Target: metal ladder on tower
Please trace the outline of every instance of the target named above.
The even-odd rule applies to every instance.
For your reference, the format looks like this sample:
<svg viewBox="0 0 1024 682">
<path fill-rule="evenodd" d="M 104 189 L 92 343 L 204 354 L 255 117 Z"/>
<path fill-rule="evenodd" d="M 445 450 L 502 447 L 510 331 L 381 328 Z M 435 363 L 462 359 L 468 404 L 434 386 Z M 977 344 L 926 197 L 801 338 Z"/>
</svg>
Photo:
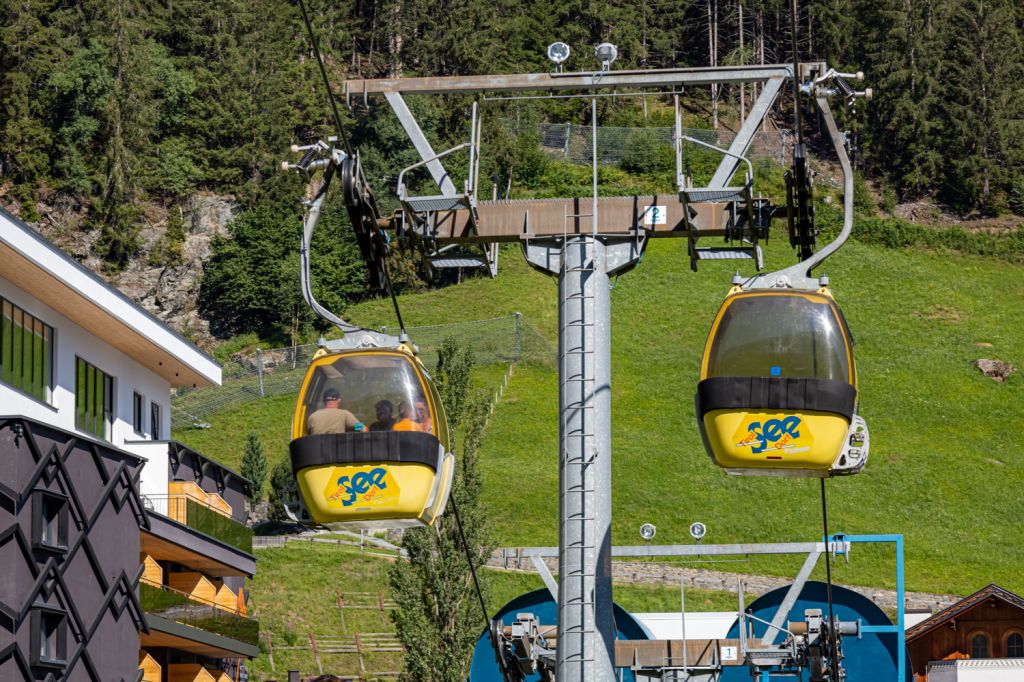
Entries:
<svg viewBox="0 0 1024 682">
<path fill-rule="evenodd" d="M 565 295 L 560 333 L 565 344 L 563 363 L 560 373 L 567 411 L 562 432 L 565 471 L 560 503 L 567 512 L 559 535 L 566 556 L 560 591 L 579 596 L 564 603 L 564 609 L 576 612 L 559 619 L 560 623 L 573 624 L 558 633 L 559 646 L 566 646 L 566 652 L 575 652 L 563 659 L 563 665 L 580 667 L 569 679 L 592 679 L 595 654 L 584 643 L 596 641 L 595 604 L 593 600 L 596 576 L 591 567 L 596 565 L 597 541 L 586 532 L 592 526 L 595 489 L 591 467 L 594 451 L 593 402 L 596 380 L 590 370 L 594 360 L 593 333 L 596 315 L 592 277 L 597 266 L 593 251 L 594 234 L 568 233 L 570 219 L 578 225 L 581 218 L 595 219 L 594 214 L 565 214 L 564 218 L 561 263 L 565 277 L 575 279 L 566 289 L 577 293 Z M 578 639 L 575 646 L 568 638 Z"/>
<path fill-rule="evenodd" d="M 715 247 L 700 247 L 696 245 L 697 237 L 692 235 L 688 240 L 688 250 L 692 270 L 696 271 L 699 260 L 753 259 L 759 272 L 763 266 L 763 255 L 757 240 L 767 237 L 770 220 L 770 211 L 765 200 L 753 197 L 753 167 L 748 159 L 703 141 L 680 133 L 677 126 L 676 146 L 679 192 L 686 220 L 692 220 L 698 215 L 692 204 L 724 204 L 727 212 L 724 237 L 728 245 Z M 681 173 L 681 144 L 683 140 L 735 158 L 746 163 L 748 168 L 742 185 L 731 187 L 693 187 L 690 178 Z"/>
</svg>

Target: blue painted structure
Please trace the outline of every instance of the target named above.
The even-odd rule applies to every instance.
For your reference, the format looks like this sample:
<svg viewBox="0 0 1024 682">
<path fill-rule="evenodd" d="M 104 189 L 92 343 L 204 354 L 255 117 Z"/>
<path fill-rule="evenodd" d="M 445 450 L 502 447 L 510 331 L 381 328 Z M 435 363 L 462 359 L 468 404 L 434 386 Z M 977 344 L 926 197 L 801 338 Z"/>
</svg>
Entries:
<svg viewBox="0 0 1024 682">
<path fill-rule="evenodd" d="M 833 612 L 842 621 L 861 620 L 862 637 L 843 637 L 844 667 L 847 673 L 847 682 L 910 681 L 909 660 L 891 621 L 881 609 L 867 598 L 849 589 L 833 586 Z M 808 581 L 790 613 L 789 621 L 802 620 L 805 609 L 818 608 L 827 616 L 828 609 L 825 583 Z M 768 621 L 774 616 L 788 589 L 783 587 L 761 596 L 746 608 L 755 617 Z M 724 667 L 720 682 L 749 682 L 751 678 L 749 668 L 741 667 Z M 768 625 L 751 620 L 755 637 L 764 636 Z M 739 638 L 738 623 L 729 630 L 728 638 Z M 801 680 L 809 680 L 809 674 L 805 671 Z M 902 652 L 903 666 L 899 665 Z"/>
<path fill-rule="evenodd" d="M 857 592 L 833 586 L 833 611 L 840 620 L 861 620 L 861 638 L 844 638 L 845 667 L 847 671 L 847 682 L 911 682 L 912 670 L 905 644 L 904 548 L 903 535 L 847 535 L 839 533 L 826 538 L 831 543 L 879 543 L 895 545 L 895 570 L 897 601 L 897 619 L 895 624 L 872 602 Z M 508 603 L 496 616 L 509 626 L 519 612 L 532 612 L 542 624 L 557 623 L 557 606 L 546 589 L 540 589 L 520 596 Z M 483 632 L 475 645 L 470 672 L 470 682 L 502 682 L 488 634 Z M 824 583 L 808 582 L 790 613 L 790 620 L 801 620 L 805 609 L 818 607 L 827 616 L 828 606 Z M 615 604 L 616 639 L 651 639 L 650 634 L 643 625 Z M 755 616 L 770 622 L 789 587 L 763 595 L 746 608 Z M 723 668 L 721 682 L 749 682 L 750 670 L 744 666 Z M 763 635 L 768 626 L 753 620 L 755 638 Z M 623 670 L 622 682 L 635 682 L 635 677 L 630 670 Z M 734 625 L 728 636 L 738 639 L 738 627 Z M 528 677 L 529 682 L 538 681 L 539 675 Z M 805 673 L 802 680 L 810 677 Z"/>
<path fill-rule="evenodd" d="M 504 606 L 495 617 L 505 625 L 512 625 L 518 613 L 527 612 L 532 613 L 543 626 L 557 623 L 557 604 L 545 587 L 519 596 Z M 469 676 L 470 682 L 503 682 L 488 634 L 482 631 L 474 649 Z M 614 605 L 614 615 L 616 627 L 616 639 L 646 640 L 651 638 L 650 634 L 642 624 L 618 605 Z M 623 670 L 622 682 L 635 682 L 635 677 L 631 671 Z M 539 675 L 535 674 L 527 678 L 528 682 L 540 680 Z"/>
</svg>

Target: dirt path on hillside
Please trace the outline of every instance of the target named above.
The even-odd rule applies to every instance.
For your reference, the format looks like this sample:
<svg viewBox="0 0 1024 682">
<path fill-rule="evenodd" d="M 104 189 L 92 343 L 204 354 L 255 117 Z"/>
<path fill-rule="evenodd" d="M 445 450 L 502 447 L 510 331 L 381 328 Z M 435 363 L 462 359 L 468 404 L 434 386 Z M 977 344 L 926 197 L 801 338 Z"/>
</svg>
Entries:
<svg viewBox="0 0 1024 682">
<path fill-rule="evenodd" d="M 679 587 L 681 581 L 688 588 L 734 592 L 738 591 L 738 580 L 742 582 L 748 604 L 756 596 L 790 584 L 792 579 L 769 576 L 755 576 L 737 573 L 685 567 L 667 563 L 624 561 L 612 561 L 613 582 Z M 905 592 L 905 607 L 908 611 L 925 609 L 934 613 L 960 600 L 960 596 L 912 592 Z M 535 572 L 532 561 L 517 554 L 517 548 L 496 549 L 487 565 L 491 567 L 518 571 Z M 841 585 L 867 597 L 884 610 L 895 611 L 896 603 L 896 591 L 870 587 Z M 545 562 L 553 574 L 557 575 L 557 558 L 546 558 Z"/>
</svg>

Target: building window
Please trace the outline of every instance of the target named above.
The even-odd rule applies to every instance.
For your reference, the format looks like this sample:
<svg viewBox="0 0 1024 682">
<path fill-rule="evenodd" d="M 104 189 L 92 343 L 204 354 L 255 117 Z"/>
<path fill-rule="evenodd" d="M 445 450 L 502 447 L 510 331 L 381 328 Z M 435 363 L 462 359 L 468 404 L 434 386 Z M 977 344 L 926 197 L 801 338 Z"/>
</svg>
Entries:
<svg viewBox="0 0 1024 682">
<path fill-rule="evenodd" d="M 103 372 L 81 358 L 76 358 L 76 427 L 97 437 L 106 440 L 111 440 L 114 406 L 114 378 Z"/>
<path fill-rule="evenodd" d="M 34 548 L 41 549 L 63 551 L 67 549 L 68 539 L 68 508 L 67 499 L 63 496 L 49 491 L 37 490 L 33 492 L 32 507 L 32 543 Z"/>
<path fill-rule="evenodd" d="M 144 434 L 144 397 L 137 392 L 133 392 L 133 428 L 135 433 L 140 436 Z"/>
<path fill-rule="evenodd" d="M 1019 633 L 1011 633 L 1006 640 L 1006 656 L 1009 658 L 1024 658 L 1024 636 Z"/>
<path fill-rule="evenodd" d="M 161 439 L 162 421 L 161 405 L 154 401 L 151 404 L 151 432 L 153 440 L 157 440 Z"/>
<path fill-rule="evenodd" d="M 979 633 L 975 635 L 971 638 L 971 657 L 973 658 L 982 659 L 989 658 L 990 654 L 989 639 L 987 635 Z"/>
<path fill-rule="evenodd" d="M 63 667 L 66 659 L 66 615 L 60 610 L 49 605 L 39 604 L 32 610 L 31 621 L 31 637 L 32 665 L 58 668 Z"/>
<path fill-rule="evenodd" d="M 6 300 L 0 298 L 1 313 L 0 318 L 0 381 L 21 391 L 40 401 L 50 403 L 52 399 L 53 359 L 53 345 L 54 331 L 52 327 Z"/>
</svg>

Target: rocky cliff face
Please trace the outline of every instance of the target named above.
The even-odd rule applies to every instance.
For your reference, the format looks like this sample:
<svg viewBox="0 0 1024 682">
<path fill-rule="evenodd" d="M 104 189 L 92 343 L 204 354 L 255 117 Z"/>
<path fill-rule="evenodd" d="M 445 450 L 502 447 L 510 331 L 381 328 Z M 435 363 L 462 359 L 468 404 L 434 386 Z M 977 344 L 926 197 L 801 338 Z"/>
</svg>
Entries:
<svg viewBox="0 0 1024 682">
<path fill-rule="evenodd" d="M 202 347 L 207 346 L 211 339 L 207 323 L 195 310 L 204 263 L 210 258 L 212 240 L 217 236 L 228 237 L 227 225 L 241 210 L 232 197 L 204 193 L 195 195 L 182 207 L 171 207 L 169 211 L 179 211 L 184 227 L 183 239 L 174 247 L 180 255 L 167 264 L 161 262 L 160 250 L 166 248 L 170 213 L 164 207 L 152 206 L 145 212 L 139 237 L 140 252 L 125 271 L 113 274 L 104 272 L 102 260 L 95 254 L 99 231 L 82 229 L 82 214 L 76 205 L 58 200 L 51 204 L 38 204 L 37 210 L 43 219 L 32 225 L 43 235 L 158 317 Z M 12 212 L 18 213 L 17 206 L 11 206 Z"/>
<path fill-rule="evenodd" d="M 211 243 L 216 236 L 228 236 L 227 224 L 238 214 L 238 205 L 229 197 L 207 194 L 200 194 L 192 197 L 186 206 L 170 210 L 182 210 L 185 230 L 181 251 L 180 263 L 169 265 L 153 265 L 149 256 L 165 239 L 168 223 L 167 215 L 159 222 L 147 225 L 140 236 L 143 253 L 124 271 L 111 278 L 112 283 L 151 312 L 199 344 L 204 345 L 210 338 L 208 324 L 195 310 L 203 268 L 211 253 Z"/>
</svg>

